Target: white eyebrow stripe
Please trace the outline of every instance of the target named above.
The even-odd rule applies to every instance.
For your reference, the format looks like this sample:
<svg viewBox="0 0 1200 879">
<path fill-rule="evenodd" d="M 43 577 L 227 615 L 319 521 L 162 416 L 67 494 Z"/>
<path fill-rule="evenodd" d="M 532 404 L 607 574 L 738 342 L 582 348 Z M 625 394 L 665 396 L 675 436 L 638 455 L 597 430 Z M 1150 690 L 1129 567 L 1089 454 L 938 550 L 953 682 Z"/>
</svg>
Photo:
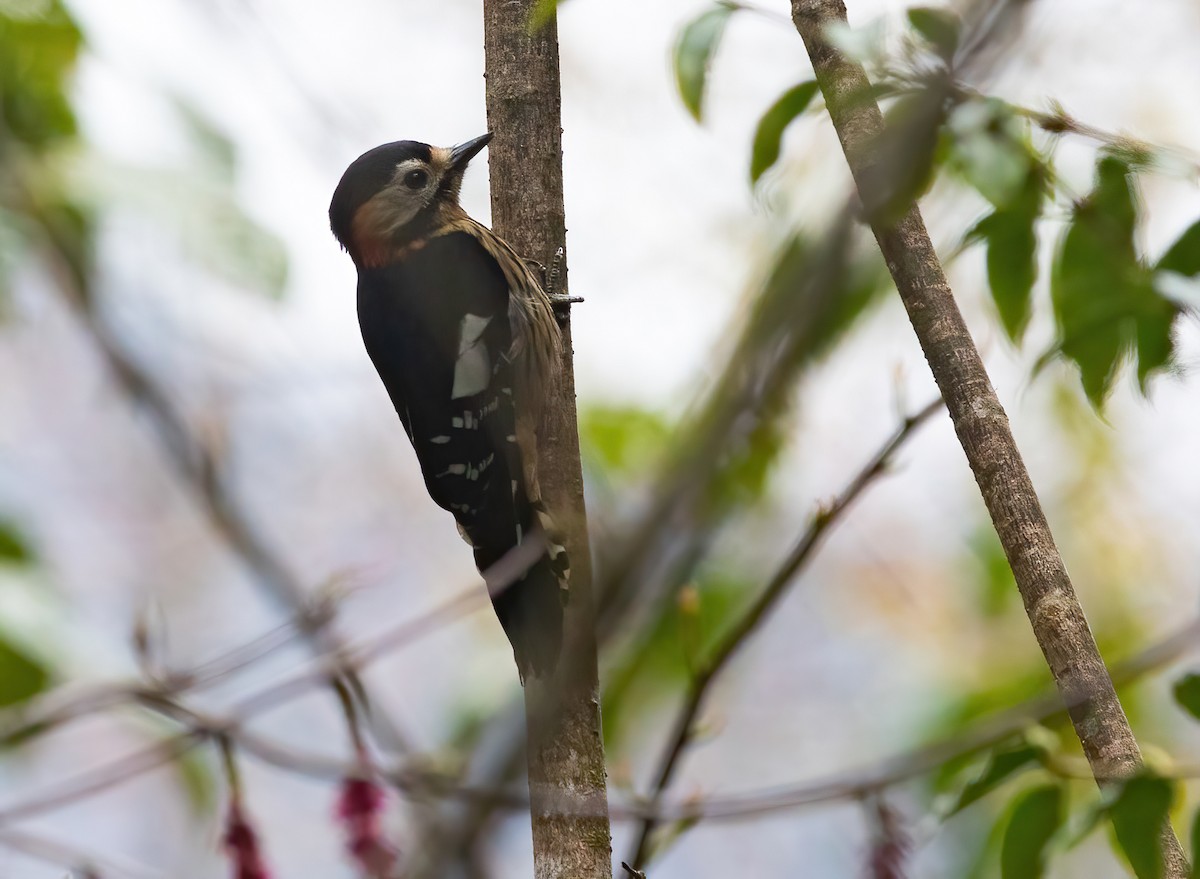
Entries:
<svg viewBox="0 0 1200 879">
<path fill-rule="evenodd" d="M 427 169 L 428 164 L 416 158 L 410 158 L 398 163 L 395 167 L 394 176 L 399 176 L 411 170 L 422 169 Z"/>
</svg>

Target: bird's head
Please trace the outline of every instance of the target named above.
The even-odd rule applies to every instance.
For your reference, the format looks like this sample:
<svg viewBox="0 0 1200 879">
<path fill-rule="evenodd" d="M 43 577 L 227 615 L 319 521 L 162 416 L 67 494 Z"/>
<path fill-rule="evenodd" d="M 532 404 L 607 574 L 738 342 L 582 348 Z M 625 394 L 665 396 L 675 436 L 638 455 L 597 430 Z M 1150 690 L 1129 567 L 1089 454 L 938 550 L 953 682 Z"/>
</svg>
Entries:
<svg viewBox="0 0 1200 879">
<path fill-rule="evenodd" d="M 399 141 L 378 146 L 357 158 L 345 171 L 335 190 L 329 209 L 331 228 L 338 241 L 360 267 L 383 264 L 399 248 L 423 238 L 457 208 L 462 179 L 468 163 L 491 139 L 490 133 L 450 148 L 435 147 L 415 141 Z"/>
</svg>

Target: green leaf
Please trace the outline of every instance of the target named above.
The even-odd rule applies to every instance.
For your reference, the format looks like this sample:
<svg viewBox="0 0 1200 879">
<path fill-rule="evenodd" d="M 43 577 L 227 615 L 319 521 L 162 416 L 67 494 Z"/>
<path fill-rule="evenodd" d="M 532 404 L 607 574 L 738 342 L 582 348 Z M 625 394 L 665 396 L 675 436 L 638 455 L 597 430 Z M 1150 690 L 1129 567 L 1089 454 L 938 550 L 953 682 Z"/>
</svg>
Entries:
<svg viewBox="0 0 1200 879">
<path fill-rule="evenodd" d="M 35 558 L 35 554 L 20 530 L 10 522 L 0 520 L 0 563 L 24 565 L 32 563 Z"/>
<path fill-rule="evenodd" d="M 195 146 L 207 167 L 211 169 L 215 178 L 227 184 L 233 183 L 237 162 L 237 149 L 230 137 L 196 105 L 184 97 L 175 96 L 174 104 L 186 127 L 189 141 Z"/>
<path fill-rule="evenodd" d="M 918 91 L 901 96 L 887 112 L 881 141 L 874 146 L 879 161 L 868 166 L 860 180 L 860 190 L 864 199 L 864 208 L 871 222 L 896 223 L 932 183 L 941 126 L 944 121 L 949 84 L 944 76 L 930 78 Z"/>
<path fill-rule="evenodd" d="M 1000 857 L 1002 879 L 1040 879 L 1045 871 L 1047 845 L 1064 819 L 1064 791 L 1058 784 L 1051 784 L 1034 788 L 1020 797 L 1014 808 L 1002 842 Z"/>
<path fill-rule="evenodd" d="M 1147 296 L 1137 320 L 1136 331 L 1136 347 L 1138 359 L 1137 377 L 1141 393 L 1146 393 L 1149 379 L 1153 373 L 1168 365 L 1174 353 L 1175 345 L 1172 330 L 1179 308 L 1151 287 L 1152 296 Z"/>
<path fill-rule="evenodd" d="M 752 430 L 743 447 L 737 449 L 718 473 L 710 486 L 709 499 L 718 509 L 728 509 L 735 506 L 748 504 L 762 497 L 770 486 L 769 476 L 789 437 L 789 433 L 782 418 L 763 417 Z"/>
<path fill-rule="evenodd" d="M 1036 225 L 1040 215 L 1044 190 L 1042 171 L 1035 167 L 1029 171 L 1018 199 L 1006 208 L 996 210 L 977 224 L 971 234 L 985 240 L 987 247 L 987 271 L 990 290 L 1005 329 L 1011 339 L 1019 344 L 1031 316 L 1032 291 L 1037 275 L 1037 242 Z"/>
<path fill-rule="evenodd" d="M 632 406 L 590 405 L 580 411 L 580 438 L 587 458 L 595 463 L 598 469 L 608 477 L 623 477 L 644 478 L 645 473 L 662 455 L 671 436 L 672 424 L 662 415 L 653 411 Z"/>
<path fill-rule="evenodd" d="M 97 206 L 126 205 L 140 211 L 176 236 L 187 257 L 212 274 L 245 289 L 279 299 L 285 291 L 288 271 L 288 256 L 283 244 L 273 232 L 256 221 L 237 201 L 236 194 L 221 170 L 207 163 L 184 169 L 150 168 L 126 166 L 90 157 L 72 167 L 68 182 L 76 194 Z"/>
<path fill-rule="evenodd" d="M 969 538 L 969 547 L 973 561 L 979 566 L 979 610 L 988 618 L 998 618 L 1018 602 L 1020 594 L 1011 568 L 1002 546 L 989 522 L 986 526 L 977 527 Z"/>
<path fill-rule="evenodd" d="M 1044 754 L 1044 749 L 1023 741 L 1018 744 L 1001 747 L 993 751 L 980 774 L 965 785 L 953 805 L 945 815 L 948 817 L 964 809 L 994 790 L 1020 771 L 1038 763 Z"/>
<path fill-rule="evenodd" d="M 730 17 L 737 7 L 731 3 L 721 3 L 685 25 L 675 46 L 674 63 L 677 83 L 682 100 L 693 117 L 699 122 L 702 117 L 702 104 L 710 65 Z"/>
<path fill-rule="evenodd" d="M 818 89 L 816 81 L 807 81 L 788 90 L 766 111 L 758 123 L 753 142 L 750 172 L 751 182 L 755 183 L 777 160 L 780 154 L 783 134 L 790 123 L 807 109 Z"/>
<path fill-rule="evenodd" d="M 1151 273 L 1139 260 L 1134 243 L 1138 213 L 1130 181 L 1130 167 L 1116 156 L 1106 155 L 1099 160 L 1096 185 L 1089 197 L 1076 206 L 1055 266 L 1050 288 L 1060 335 L 1058 349 L 1079 367 L 1084 390 L 1097 409 L 1103 404 L 1123 357 L 1135 351 L 1139 357 L 1139 379 L 1144 388 L 1148 375 L 1168 362 L 1173 349 L 1170 331 L 1176 308 L 1155 290 Z"/>
<path fill-rule="evenodd" d="M 1151 775 L 1142 775 L 1127 780 L 1109 807 L 1116 838 L 1138 879 L 1160 879 L 1163 869 L 1160 839 L 1174 796 L 1174 786 L 1169 780 Z"/>
<path fill-rule="evenodd" d="M 217 803 L 217 794 L 216 773 L 211 754 L 205 749 L 192 749 L 177 757 L 174 763 L 175 769 L 189 805 L 197 817 L 205 817 L 213 814 Z"/>
<path fill-rule="evenodd" d="M 50 682 L 50 673 L 45 666 L 9 641 L 0 638 L 0 708 L 5 708 L 25 701 L 44 691 Z"/>
<path fill-rule="evenodd" d="M 1196 719 L 1200 719 L 1200 674 L 1192 672 L 1177 680 L 1173 687 L 1173 694 L 1176 701 L 1189 713 Z"/>
<path fill-rule="evenodd" d="M 952 58 L 958 46 L 960 36 L 961 22 L 958 16 L 949 9 L 928 7 L 916 7 L 908 10 L 907 16 L 911 25 L 937 52 L 940 56 L 948 61 Z"/>
<path fill-rule="evenodd" d="M 37 149 L 74 137 L 76 124 L 69 97 L 70 81 L 83 40 L 80 31 L 59 0 L 51 0 L 26 11 L 20 7 L 0 6 L 0 117 L 6 135 Z"/>
<path fill-rule="evenodd" d="M 1025 189 L 1035 160 L 1028 139 L 1027 124 L 1019 118 L 1008 104 L 993 98 L 964 102 L 955 108 L 948 121 L 952 164 L 964 178 L 997 208 L 1006 207 L 1019 200 Z"/>
<path fill-rule="evenodd" d="M 1197 221 L 1184 232 L 1162 257 L 1156 267 L 1156 271 L 1163 271 L 1172 272 L 1189 277 L 1194 277 L 1200 273 L 1200 221 Z"/>
<path fill-rule="evenodd" d="M 530 14 L 529 33 L 536 33 L 556 16 L 560 0 L 538 0 Z"/>
</svg>

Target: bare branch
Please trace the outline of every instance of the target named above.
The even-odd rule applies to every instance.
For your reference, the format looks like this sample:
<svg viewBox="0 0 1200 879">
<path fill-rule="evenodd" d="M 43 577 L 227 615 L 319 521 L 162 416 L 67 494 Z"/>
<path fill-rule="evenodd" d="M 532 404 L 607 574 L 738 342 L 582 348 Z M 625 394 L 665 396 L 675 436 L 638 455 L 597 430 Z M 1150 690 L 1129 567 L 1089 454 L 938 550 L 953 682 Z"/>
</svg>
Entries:
<svg viewBox="0 0 1200 879">
<path fill-rule="evenodd" d="M 128 877 L 128 879 L 164 879 L 166 874 L 142 865 L 123 861 L 118 862 L 110 858 L 87 852 L 62 842 L 22 831 L 6 830 L 0 833 L 0 845 L 34 859 L 77 872 L 79 879 L 90 879 L 99 875 L 96 870 L 102 868 L 107 875 Z"/>
<path fill-rule="evenodd" d="M 941 409 L 943 402 L 939 399 L 928 404 L 901 424 L 828 507 L 819 511 L 784 562 L 772 577 L 757 599 L 732 626 L 692 678 L 685 701 L 677 714 L 648 799 L 652 808 L 659 802 L 694 734 L 694 723 L 711 686 L 741 647 L 754 633 L 765 617 L 775 606 L 818 547 L 822 539 L 863 491 L 886 472 L 895 455 L 921 425 Z M 635 868 L 644 867 L 649 855 L 649 844 L 657 822 L 648 817 L 642 824 L 630 861 Z"/>
</svg>

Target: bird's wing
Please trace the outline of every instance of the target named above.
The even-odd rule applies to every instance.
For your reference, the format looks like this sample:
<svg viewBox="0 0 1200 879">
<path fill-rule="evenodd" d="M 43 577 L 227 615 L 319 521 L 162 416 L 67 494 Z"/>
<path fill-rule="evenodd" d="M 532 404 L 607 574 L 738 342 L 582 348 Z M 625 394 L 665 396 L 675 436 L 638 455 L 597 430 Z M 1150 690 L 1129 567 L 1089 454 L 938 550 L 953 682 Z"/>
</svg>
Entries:
<svg viewBox="0 0 1200 879">
<path fill-rule="evenodd" d="M 469 235 L 461 233 L 436 237 L 402 262 L 359 273 L 359 320 L 366 348 L 414 445 L 430 495 L 439 505 L 453 513 L 468 534 L 475 528 L 475 513 L 486 506 L 513 508 L 513 491 L 524 493 L 522 456 L 515 440 L 514 370 L 508 355 L 512 344 L 506 278 L 483 248 Z M 511 512 L 505 550 L 513 544 L 512 531 L 528 525 L 516 511 Z M 492 539 L 471 540 L 476 548 Z"/>
<path fill-rule="evenodd" d="M 536 339 L 527 337 L 525 349 L 515 346 L 512 299 L 508 275 L 479 240 L 466 231 L 435 236 L 401 261 L 382 268 L 359 271 L 359 321 L 366 347 L 415 448 L 428 491 L 435 502 L 452 513 L 474 550 L 476 565 L 485 572 L 540 523 L 535 465 L 537 449 L 523 444 L 530 400 L 519 357 L 531 356 Z M 566 555 L 552 544 L 549 555 L 538 561 L 521 580 L 491 593 L 496 612 L 514 647 L 522 674 L 552 668 L 561 644 Z"/>
<path fill-rule="evenodd" d="M 502 239 L 486 227 L 465 216 L 461 221 L 463 229 L 473 236 L 495 261 L 505 277 L 509 293 L 508 318 L 512 338 L 510 357 L 515 366 L 514 390 L 517 400 L 517 432 L 524 455 L 524 476 L 530 498 L 540 502 L 541 494 L 537 471 L 537 441 L 545 402 L 553 392 L 559 367 L 562 344 L 561 333 L 548 296 L 526 262 Z"/>
</svg>

